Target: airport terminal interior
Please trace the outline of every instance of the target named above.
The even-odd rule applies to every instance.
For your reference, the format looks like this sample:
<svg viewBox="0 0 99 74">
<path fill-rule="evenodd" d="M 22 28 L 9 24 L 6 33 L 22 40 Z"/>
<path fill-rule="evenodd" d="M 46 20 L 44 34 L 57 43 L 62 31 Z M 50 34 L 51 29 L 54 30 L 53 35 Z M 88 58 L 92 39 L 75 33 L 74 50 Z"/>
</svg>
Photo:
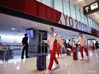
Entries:
<svg viewBox="0 0 99 74">
<path fill-rule="evenodd" d="M 0 0 L 0 74 L 99 74 L 99 1 L 97 0 Z"/>
</svg>

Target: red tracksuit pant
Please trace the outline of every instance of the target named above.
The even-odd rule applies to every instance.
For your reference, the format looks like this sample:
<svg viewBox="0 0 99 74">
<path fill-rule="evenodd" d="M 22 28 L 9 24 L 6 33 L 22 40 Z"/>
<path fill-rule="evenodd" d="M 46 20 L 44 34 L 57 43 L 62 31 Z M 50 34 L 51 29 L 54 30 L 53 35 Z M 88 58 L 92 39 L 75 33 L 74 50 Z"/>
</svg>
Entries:
<svg viewBox="0 0 99 74">
<path fill-rule="evenodd" d="M 78 60 L 78 56 L 77 49 L 76 47 L 72 47 L 73 56 L 73 60 Z"/>
<path fill-rule="evenodd" d="M 50 50 L 50 62 L 48 68 L 50 71 L 52 68 L 54 60 L 56 64 L 60 64 L 59 63 L 56 57 L 56 51 L 54 50 Z"/>
<path fill-rule="evenodd" d="M 80 49 L 81 57 L 84 58 L 83 51 L 83 49 L 88 57 L 88 49 L 84 46 L 80 46 Z"/>
<path fill-rule="evenodd" d="M 56 51 L 59 57 L 60 54 L 61 56 L 60 46 L 61 45 L 57 44 L 57 48 Z"/>
<path fill-rule="evenodd" d="M 90 47 L 92 50 L 93 52 L 94 50 L 94 46 L 90 46 Z"/>
</svg>

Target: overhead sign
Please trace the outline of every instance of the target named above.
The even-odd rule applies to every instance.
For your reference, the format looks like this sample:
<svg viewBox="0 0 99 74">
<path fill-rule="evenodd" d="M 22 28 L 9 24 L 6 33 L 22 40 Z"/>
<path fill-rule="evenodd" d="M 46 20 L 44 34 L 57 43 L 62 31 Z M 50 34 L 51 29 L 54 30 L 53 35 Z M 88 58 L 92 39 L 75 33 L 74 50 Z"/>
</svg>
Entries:
<svg viewBox="0 0 99 74">
<path fill-rule="evenodd" d="M 92 3 L 83 7 L 83 11 L 85 15 L 93 13 L 99 11 L 99 1 L 96 1 Z"/>
<path fill-rule="evenodd" d="M 94 10 L 98 8 L 99 6 L 97 2 L 95 3 L 91 5 L 90 4 L 91 10 Z"/>
</svg>

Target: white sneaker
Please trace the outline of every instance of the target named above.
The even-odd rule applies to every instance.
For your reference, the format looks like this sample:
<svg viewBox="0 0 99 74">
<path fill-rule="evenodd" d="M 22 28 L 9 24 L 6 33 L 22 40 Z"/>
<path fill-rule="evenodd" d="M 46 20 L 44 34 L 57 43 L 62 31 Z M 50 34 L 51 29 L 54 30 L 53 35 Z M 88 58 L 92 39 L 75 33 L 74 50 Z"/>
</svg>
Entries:
<svg viewBox="0 0 99 74">
<path fill-rule="evenodd" d="M 90 60 L 88 55 L 87 60 L 88 62 Z"/>
<path fill-rule="evenodd" d="M 84 61 L 84 58 L 82 58 L 81 61 Z"/>
<path fill-rule="evenodd" d="M 44 73 L 47 74 L 52 74 L 52 71 L 48 70 Z"/>
<path fill-rule="evenodd" d="M 56 65 L 55 69 L 61 68 L 60 67 L 59 63 L 58 65 Z"/>
</svg>

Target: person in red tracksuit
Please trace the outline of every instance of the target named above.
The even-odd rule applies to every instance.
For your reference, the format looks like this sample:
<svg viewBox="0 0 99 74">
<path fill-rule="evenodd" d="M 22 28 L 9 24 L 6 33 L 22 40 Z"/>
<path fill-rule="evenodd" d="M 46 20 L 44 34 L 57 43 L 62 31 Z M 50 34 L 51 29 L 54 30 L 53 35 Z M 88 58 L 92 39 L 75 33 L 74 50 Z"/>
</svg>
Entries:
<svg viewBox="0 0 99 74">
<path fill-rule="evenodd" d="M 44 40 L 44 43 L 47 43 L 49 45 L 50 53 L 50 61 L 48 67 L 48 73 L 51 73 L 52 68 L 53 64 L 54 60 L 56 64 L 57 64 L 55 68 L 56 68 L 56 69 L 60 67 L 59 63 L 56 57 L 57 49 L 57 38 L 56 40 L 57 33 L 54 32 L 54 28 L 51 27 L 49 31 L 49 34 L 47 40 Z"/>
<path fill-rule="evenodd" d="M 72 44 L 72 48 L 73 56 L 73 60 L 78 60 L 78 56 L 76 44 L 75 40 L 73 40 L 71 46 Z"/>
<path fill-rule="evenodd" d="M 89 44 L 90 44 L 90 47 L 92 51 L 93 55 L 95 55 L 94 48 L 94 42 L 91 40 Z"/>
<path fill-rule="evenodd" d="M 80 51 L 82 59 L 80 60 L 84 61 L 84 57 L 83 52 L 84 50 L 87 56 L 88 61 L 89 59 L 88 49 L 86 47 L 86 39 L 84 35 L 80 35 L 82 36 L 79 38 L 80 47 Z"/>
<path fill-rule="evenodd" d="M 57 50 L 58 58 L 61 54 L 60 47 L 61 47 L 59 43 L 57 41 L 57 47 L 56 52 Z"/>
</svg>

